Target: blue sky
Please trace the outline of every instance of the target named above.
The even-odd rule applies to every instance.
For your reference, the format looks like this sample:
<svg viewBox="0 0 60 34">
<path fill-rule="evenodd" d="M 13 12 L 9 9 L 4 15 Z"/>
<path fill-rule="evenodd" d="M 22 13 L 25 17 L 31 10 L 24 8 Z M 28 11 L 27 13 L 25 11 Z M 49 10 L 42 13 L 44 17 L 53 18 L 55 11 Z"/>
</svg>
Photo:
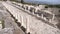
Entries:
<svg viewBox="0 0 60 34">
<path fill-rule="evenodd" d="M 60 4 L 60 0 L 24 0 L 27 1 L 36 1 L 43 2 L 41 1 L 46 2 L 53 4 Z"/>
</svg>

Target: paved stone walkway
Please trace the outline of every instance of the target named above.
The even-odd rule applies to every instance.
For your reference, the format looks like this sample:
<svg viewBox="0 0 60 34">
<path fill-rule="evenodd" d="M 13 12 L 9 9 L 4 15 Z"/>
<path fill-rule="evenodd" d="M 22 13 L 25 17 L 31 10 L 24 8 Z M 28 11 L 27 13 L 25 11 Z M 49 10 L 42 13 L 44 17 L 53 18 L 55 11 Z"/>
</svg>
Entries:
<svg viewBox="0 0 60 34">
<path fill-rule="evenodd" d="M 0 30 L 0 34 L 24 34 L 24 33 L 17 25 L 14 20 L 11 16 L 7 11 L 5 7 L 3 6 L 1 2 L 0 3 L 0 20 L 3 21 L 4 21 L 4 29 L 2 29 Z"/>
</svg>

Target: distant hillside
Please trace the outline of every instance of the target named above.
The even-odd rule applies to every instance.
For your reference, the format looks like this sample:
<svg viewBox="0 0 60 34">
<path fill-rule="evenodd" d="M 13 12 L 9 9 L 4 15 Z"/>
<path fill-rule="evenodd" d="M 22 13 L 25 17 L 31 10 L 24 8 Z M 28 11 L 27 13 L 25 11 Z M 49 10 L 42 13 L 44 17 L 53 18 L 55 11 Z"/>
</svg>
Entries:
<svg viewBox="0 0 60 34">
<path fill-rule="evenodd" d="M 14 0 L 12 1 L 20 2 L 24 4 L 28 4 L 37 5 L 47 5 L 49 7 L 53 7 L 60 8 L 60 4 L 54 4 L 44 1 L 40 1 L 42 2 L 38 1 L 27 1 L 21 0 L 23 1 L 19 0 L 20 1 L 16 0 Z"/>
<path fill-rule="evenodd" d="M 29 3 L 38 4 L 42 4 L 53 5 L 60 5 L 58 4 L 45 1 L 25 1 L 23 2 Z"/>
<path fill-rule="evenodd" d="M 37 4 L 43 5 L 47 5 L 49 7 L 53 7 L 60 8 L 60 4 L 52 4 L 48 2 L 44 1 L 46 2 L 34 1 L 25 1 L 27 2 L 23 2 L 26 3 Z"/>
</svg>

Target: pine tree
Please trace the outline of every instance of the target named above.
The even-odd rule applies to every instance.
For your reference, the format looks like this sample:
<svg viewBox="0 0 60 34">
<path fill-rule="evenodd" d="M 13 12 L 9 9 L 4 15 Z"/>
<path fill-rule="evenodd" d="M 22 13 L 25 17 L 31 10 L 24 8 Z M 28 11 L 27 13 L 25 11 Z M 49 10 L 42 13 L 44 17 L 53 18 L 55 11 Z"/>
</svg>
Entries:
<svg viewBox="0 0 60 34">
<path fill-rule="evenodd" d="M 21 0 L 21 3 L 23 3 L 23 0 Z"/>
</svg>

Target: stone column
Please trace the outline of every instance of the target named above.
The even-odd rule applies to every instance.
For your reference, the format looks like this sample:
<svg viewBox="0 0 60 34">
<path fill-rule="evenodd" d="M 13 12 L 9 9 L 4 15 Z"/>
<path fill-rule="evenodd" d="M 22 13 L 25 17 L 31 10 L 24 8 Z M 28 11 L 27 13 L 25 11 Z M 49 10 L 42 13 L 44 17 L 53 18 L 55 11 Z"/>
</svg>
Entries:
<svg viewBox="0 0 60 34">
<path fill-rule="evenodd" d="M 34 9 L 32 13 L 33 15 L 34 13 Z"/>
<path fill-rule="evenodd" d="M 15 17 L 17 20 L 18 16 L 17 13 L 15 13 Z"/>
<path fill-rule="evenodd" d="M 22 15 L 17 16 L 19 17 L 18 23 L 19 21 L 23 26 L 22 19 Z"/>
<path fill-rule="evenodd" d="M 46 17 L 44 17 L 44 21 L 45 19 L 47 21 Z M 43 17 L 42 16 L 42 18 L 43 18 Z"/>
<path fill-rule="evenodd" d="M 2 28 L 2 21 L 0 21 L 0 31 Z"/>
<path fill-rule="evenodd" d="M 24 6 L 25 8 L 26 11 L 26 6 Z"/>
<path fill-rule="evenodd" d="M 38 17 L 41 17 L 37 14 L 34 14 Z M 36 13 L 38 9 L 36 9 L 35 11 Z"/>
<path fill-rule="evenodd" d="M 24 25 L 23 22 L 24 24 L 23 19 L 23 15 L 21 16 L 22 20 L 21 18 L 22 22 L 21 20 L 22 23 L 22 27 Z"/>
<path fill-rule="evenodd" d="M 30 10 L 30 6 L 29 5 L 28 10 Z"/>
<path fill-rule="evenodd" d="M 52 20 L 56 19 L 55 18 L 55 14 L 53 14 Z"/>
<path fill-rule="evenodd" d="M 43 14 L 41 14 L 42 19 L 43 18 Z"/>
<path fill-rule="evenodd" d="M 30 20 L 28 15 L 27 20 L 26 28 L 27 27 L 26 33 L 30 32 L 29 27 L 29 22 Z"/>
<path fill-rule="evenodd" d="M 18 22 L 22 22 L 20 20 L 20 14 L 18 14 Z"/>
<path fill-rule="evenodd" d="M 49 22 L 52 22 L 52 19 L 49 19 Z"/>
</svg>

